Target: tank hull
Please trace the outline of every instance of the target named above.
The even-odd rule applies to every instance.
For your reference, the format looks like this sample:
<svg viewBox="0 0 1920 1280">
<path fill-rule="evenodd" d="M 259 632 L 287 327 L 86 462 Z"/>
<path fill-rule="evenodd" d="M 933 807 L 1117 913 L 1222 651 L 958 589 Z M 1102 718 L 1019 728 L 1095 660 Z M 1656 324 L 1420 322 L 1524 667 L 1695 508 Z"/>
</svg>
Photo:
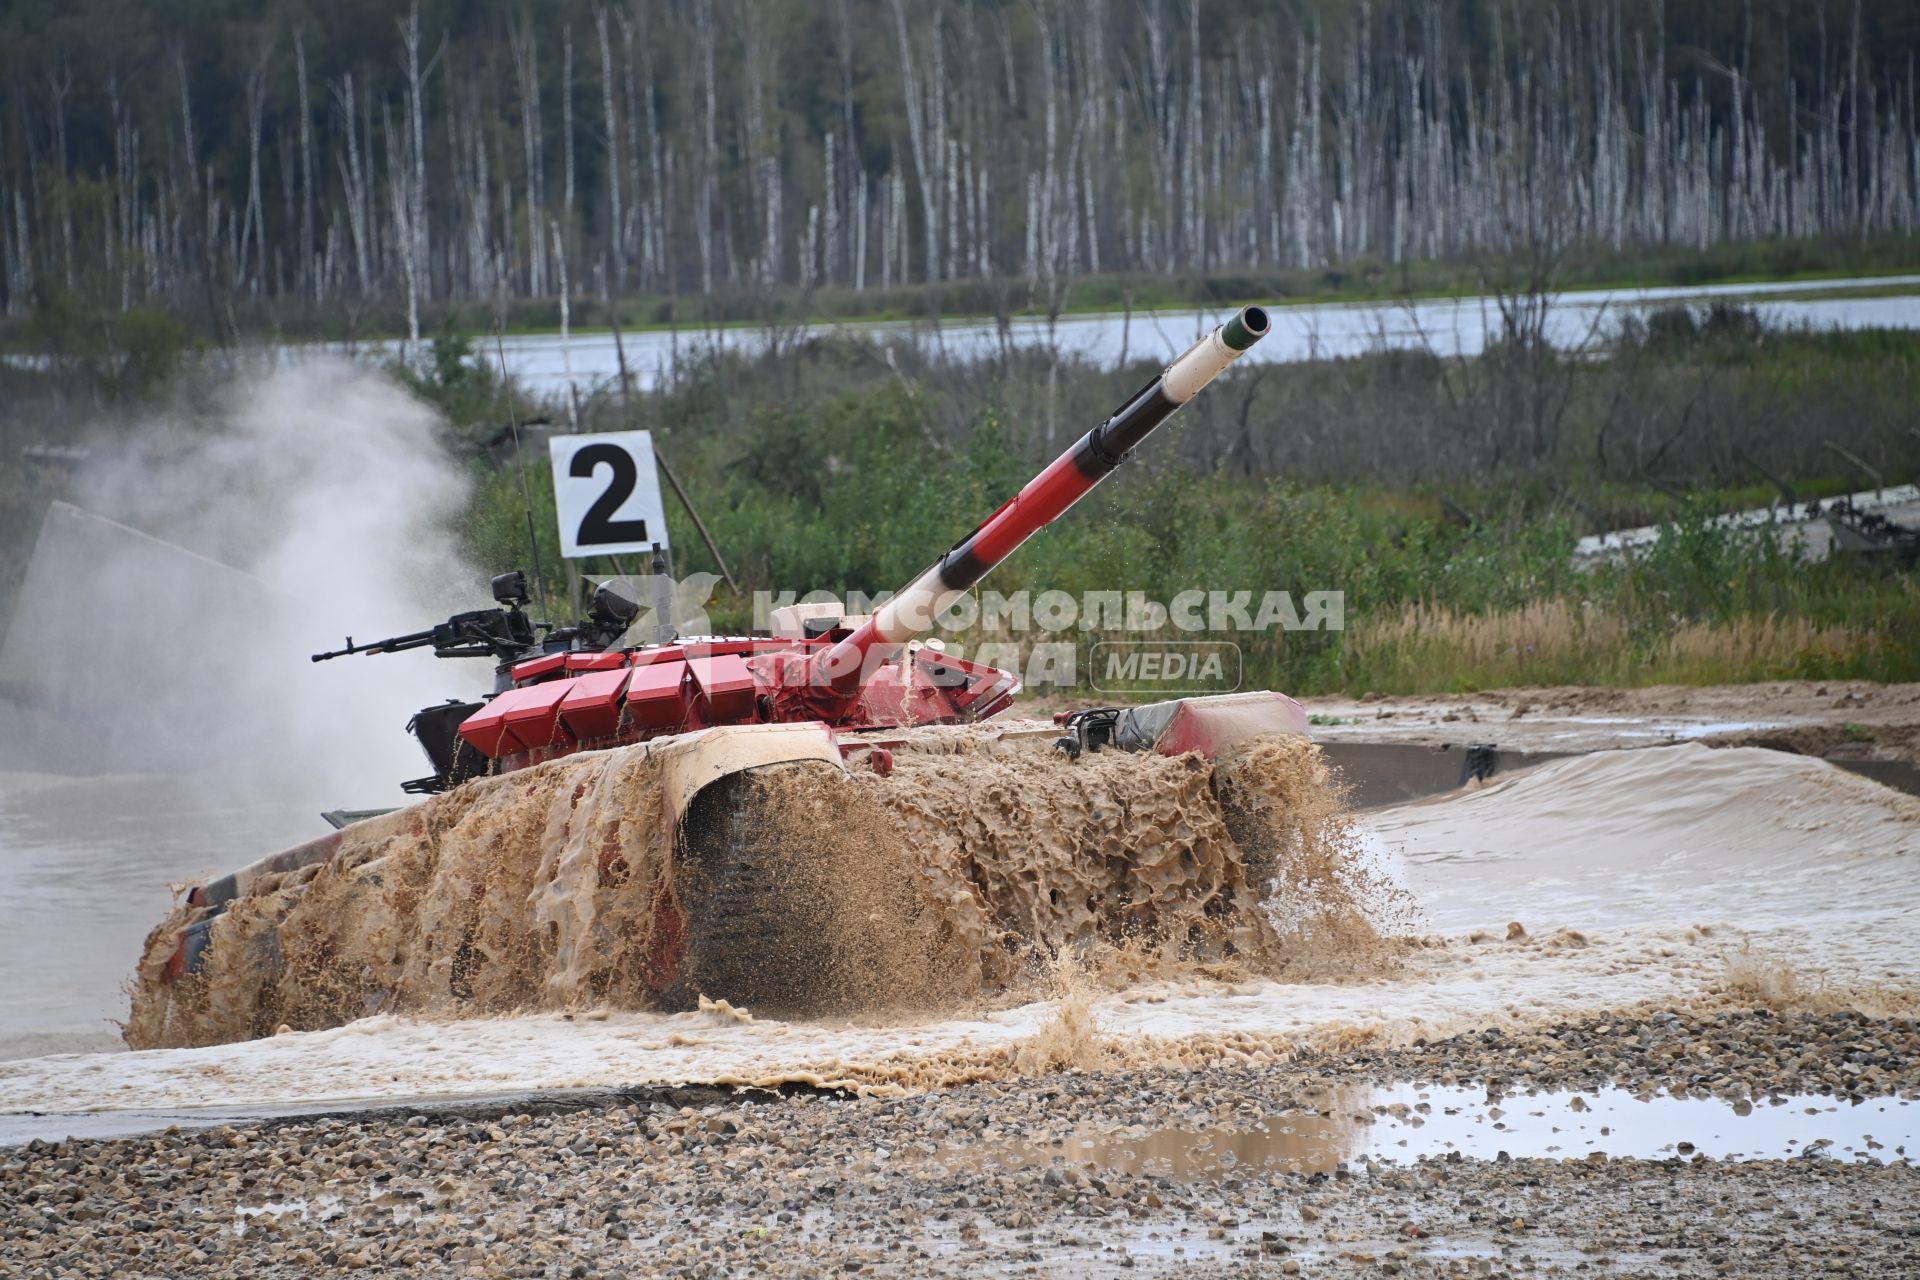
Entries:
<svg viewBox="0 0 1920 1280">
<path fill-rule="evenodd" d="M 149 937 L 124 1035 L 133 1047 L 213 1043 L 334 1025 L 379 1012 L 452 1017 L 597 1006 L 678 1009 L 705 997 L 787 1016 L 878 1005 L 922 1005 L 1018 981 L 1040 957 L 1098 942 L 1225 953 L 1258 951 L 1265 835 L 1234 818 L 1221 789 L 1297 785 L 1297 779 L 1263 778 L 1246 753 L 1267 743 L 1307 752 L 1304 711 L 1282 694 L 1238 695 L 1165 703 L 1136 716 L 1129 743 L 1072 759 L 1055 747 L 1061 729 L 1045 720 L 848 733 L 813 724 L 710 728 L 562 758 L 472 782 L 408 808 L 367 819 L 199 887 Z"/>
</svg>

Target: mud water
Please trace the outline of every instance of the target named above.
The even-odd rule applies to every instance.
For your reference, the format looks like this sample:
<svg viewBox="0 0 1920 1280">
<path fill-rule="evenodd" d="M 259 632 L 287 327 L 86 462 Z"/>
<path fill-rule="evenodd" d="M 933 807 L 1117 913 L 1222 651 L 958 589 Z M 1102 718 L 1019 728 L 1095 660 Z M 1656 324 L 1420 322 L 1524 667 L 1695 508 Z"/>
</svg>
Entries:
<svg viewBox="0 0 1920 1280">
<path fill-rule="evenodd" d="M 1920 1157 L 1920 1105 L 1893 1095 L 1850 1101 L 1815 1094 L 1775 1095 L 1756 1101 L 1646 1095 L 1615 1087 L 1490 1096 L 1485 1086 L 1398 1085 L 1335 1087 L 1244 1127 L 1092 1129 L 1037 1144 L 1020 1143 L 938 1152 L 931 1158 L 1010 1167 L 1070 1165 L 1088 1172 L 1212 1179 L 1272 1172 L 1329 1175 L 1355 1161 L 1415 1162 L 1434 1158 L 1690 1158 L 1696 1154 L 1715 1160 L 1777 1159 L 1819 1155 L 1904 1162 Z"/>
<path fill-rule="evenodd" d="M 337 1026 L 197 1047 L 46 1054 L 0 1062 L 1 1133 L 47 1140 L 0 1148 L 0 1270 L 106 1276 L 129 1268 L 256 1278 L 359 1268 L 580 1274 L 975 1274 L 1455 1276 L 1559 1274 L 1907 1276 L 1919 1245 L 1920 999 L 1919 809 L 1914 800 L 1806 756 L 1688 744 L 1560 760 L 1449 796 L 1369 812 L 1341 860 L 1276 859 L 1273 874 L 1418 908 L 1375 936 L 1269 917 L 1284 961 L 1268 970 L 1189 956 L 1176 965 L 1103 940 L 1031 984 L 937 1008 L 785 1020 L 716 1002 L 672 1015 L 595 1000 L 451 1021 L 383 1011 Z M 100 814 L 74 826 L 92 843 L 11 863 L 78 876 L 90 859 L 136 868 L 151 842 Z M 1137 805 L 1204 846 L 1172 777 L 1039 826 Z M 982 859 L 1018 857 L 1022 795 L 1009 784 L 977 806 Z M 148 914 L 101 909 L 71 914 L 68 937 L 131 958 Z M 699 1082 L 786 1090 L 688 1103 L 673 1091 Z M 5 836 L 18 847 L 54 829 L 21 820 L 43 802 L 9 808 Z M 540 979 L 594 968 L 551 963 L 557 948 L 523 971 Z M 29 1007 L 9 1014 L 25 1032 L 48 1023 Z M 1029 907 L 1059 909 L 1037 886 Z"/>
<path fill-rule="evenodd" d="M 1372 873 L 1397 879 L 1420 911 L 1394 931 L 1400 940 L 1342 951 L 1337 931 L 1304 951 L 1312 963 L 1270 976 L 1237 966 L 1166 969 L 1120 950 L 1105 954 L 1071 993 L 1040 974 L 1035 988 L 946 1009 L 796 1021 L 715 1007 L 671 1015 L 590 1003 L 546 1012 L 450 1022 L 378 1013 L 339 1027 L 195 1049 L 41 1057 L 0 1064 L 0 1090 L 18 1111 L 268 1105 L 684 1082 L 841 1083 L 881 1092 L 1014 1073 L 1036 1064 L 1117 1067 L 1214 1060 L 1278 1061 L 1311 1046 L 1411 1044 L 1489 1027 L 1518 1027 L 1627 1008 L 1676 1008 L 1746 1000 L 1788 1007 L 1857 1007 L 1911 1017 L 1920 961 L 1910 939 L 1920 912 L 1920 804 L 1813 760 L 1762 750 L 1686 746 L 1594 755 L 1532 770 L 1474 792 L 1367 814 Z M 88 950 L 137 949 L 137 924 L 115 937 L 96 936 Z M 130 862 L 139 851 L 126 844 L 107 856 Z"/>
<path fill-rule="evenodd" d="M 169 883 L 200 881 L 318 833 L 320 803 L 277 786 L 255 785 L 248 779 L 139 775 L 74 778 L 44 774 L 0 773 L 0 1059 L 122 1048 L 117 1020 L 127 1017 L 127 988 L 142 937 L 174 905 Z"/>
<path fill-rule="evenodd" d="M 201 917 L 184 905 L 152 933 L 140 965 L 126 1040 L 141 1049 L 235 1042 L 283 1030 L 315 1031 L 381 1012 L 443 1019 L 554 1010 L 674 1008 L 689 1001 L 679 985 L 738 1002 L 747 991 L 800 992 L 803 1009 L 943 1013 L 1031 985 L 1046 965 L 1105 946 L 1153 962 L 1213 964 L 1247 975 L 1297 970 L 1314 949 L 1340 951 L 1343 967 L 1377 942 L 1398 890 L 1368 872 L 1313 747 L 1298 737 L 1253 743 L 1218 761 L 1106 753 L 1072 764 L 1039 741 L 983 730 L 908 735 L 890 776 L 817 765 L 783 766 L 756 783 L 747 839 L 772 842 L 765 891 L 790 898 L 774 937 L 750 930 L 721 944 L 704 944 L 699 853 L 687 847 L 702 838 L 674 799 L 679 745 L 586 753 L 460 788 L 410 809 L 352 825 L 327 862 L 257 877 L 211 925 L 202 971 L 180 980 L 169 976 L 180 929 Z M 810 971 L 765 983 L 743 953 L 764 950 L 767 961 Z M 828 939 L 827 948 L 808 947 L 795 933 Z M 1259 885 L 1279 885 L 1261 911 Z M 712 986 L 712 964 L 735 981 Z"/>
</svg>

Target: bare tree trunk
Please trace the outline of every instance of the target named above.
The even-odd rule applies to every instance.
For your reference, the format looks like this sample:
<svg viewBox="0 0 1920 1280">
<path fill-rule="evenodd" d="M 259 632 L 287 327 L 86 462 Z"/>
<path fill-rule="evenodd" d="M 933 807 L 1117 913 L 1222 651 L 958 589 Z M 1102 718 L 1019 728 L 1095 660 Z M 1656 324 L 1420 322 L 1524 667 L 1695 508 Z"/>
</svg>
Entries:
<svg viewBox="0 0 1920 1280">
<path fill-rule="evenodd" d="M 215 256 L 217 237 L 214 228 L 218 218 L 218 207 L 203 196 L 193 126 L 190 87 L 184 46 L 176 44 L 174 54 L 183 124 L 182 136 L 185 161 L 185 179 L 180 188 L 194 193 L 192 198 L 199 201 L 201 216 L 199 222 L 201 274 L 210 325 L 220 345 L 226 346 L 228 328 L 220 300 Z M 183 208 L 185 225 L 193 225 L 192 208 Z"/>
<path fill-rule="evenodd" d="M 371 293 L 371 246 L 368 212 L 367 169 L 371 163 L 370 155 L 363 164 L 356 120 L 355 82 L 352 72 L 346 72 L 334 92 L 344 118 L 343 141 L 345 155 L 336 157 L 345 189 L 349 230 L 353 243 L 357 279 L 362 297 Z"/>
<path fill-rule="evenodd" d="M 838 204 L 839 188 L 835 151 L 835 132 L 830 127 L 821 134 L 823 181 L 823 198 L 825 203 L 822 259 L 820 265 L 822 278 L 830 282 L 838 276 L 841 218 Z"/>
<path fill-rule="evenodd" d="M 671 211 L 671 152 L 663 165 L 663 149 L 666 145 L 659 126 L 651 59 L 649 52 L 643 60 L 644 80 L 643 87 L 647 110 L 649 172 L 652 185 L 653 215 L 653 262 L 656 275 L 665 275 L 673 270 L 668 261 L 667 252 Z M 667 279 L 669 291 L 677 290 L 678 276 Z"/>
<path fill-rule="evenodd" d="M 428 224 L 425 134 L 424 128 L 425 84 L 440 56 L 437 52 L 424 70 L 420 67 L 419 3 L 414 0 L 404 21 L 398 23 L 405 54 L 406 102 L 408 112 L 410 164 L 407 169 L 406 196 L 408 212 L 407 229 L 414 241 L 402 257 L 409 275 L 408 286 L 410 313 L 414 311 L 418 295 L 431 293 L 431 249 Z M 410 315 L 410 326 L 417 328 L 417 316 Z"/>
<path fill-rule="evenodd" d="M 459 88 L 450 62 L 446 73 L 445 112 L 447 169 L 449 182 L 445 199 L 449 213 L 446 233 L 442 238 L 447 294 L 453 298 L 467 293 L 485 297 L 487 291 L 477 280 L 478 258 L 472 251 L 470 210 L 474 207 L 470 149 L 465 143 L 473 124 L 461 109 Z M 462 230 L 469 231 L 463 243 Z"/>
<path fill-rule="evenodd" d="M 615 111 L 614 76 L 605 6 L 596 6 L 595 21 L 599 45 L 602 81 L 602 102 L 604 115 L 608 172 L 609 223 L 607 229 L 611 263 L 611 288 L 616 289 L 624 285 L 625 267 L 620 160 L 620 135 Z"/>
<path fill-rule="evenodd" d="M 373 94 L 370 84 L 364 80 L 359 85 L 359 114 L 362 132 L 360 150 L 364 163 L 363 193 L 366 204 L 363 221 L 368 239 L 370 270 L 374 287 L 381 286 L 384 262 L 382 220 L 376 216 L 378 202 L 375 163 Z"/>
<path fill-rule="evenodd" d="M 34 286 L 33 253 L 28 217 L 27 202 L 23 193 L 17 188 L 13 191 L 15 278 L 15 296 L 23 299 L 31 296 Z"/>
<path fill-rule="evenodd" d="M 470 267 L 473 293 L 477 297 L 486 297 L 496 292 L 505 275 L 503 261 L 494 244 L 491 226 L 490 150 L 482 129 L 475 127 L 468 132 L 473 178 L 468 196 L 469 206 Z M 480 108 L 478 89 L 468 92 L 471 103 L 470 118 L 476 122 L 484 118 Z"/>
<path fill-rule="evenodd" d="M 895 21 L 904 101 L 909 136 L 921 198 L 926 253 L 922 277 L 930 281 L 939 278 L 939 248 L 940 244 L 938 175 L 933 168 L 939 161 L 929 161 L 930 143 L 903 0 L 891 0 Z M 937 3 L 931 6 L 933 23 L 936 29 L 941 19 Z"/>
<path fill-rule="evenodd" d="M 563 27 L 562 113 L 563 117 L 564 167 L 563 220 L 566 233 L 571 235 L 574 224 L 574 212 L 576 181 L 573 106 L 573 51 L 572 26 L 569 20 Z"/>
<path fill-rule="evenodd" d="M 1862 162 L 1863 158 L 1859 72 L 1862 25 L 1862 0 L 1855 0 L 1849 56 L 1849 75 L 1848 206 L 1849 221 L 1864 232 L 1861 221 Z"/>
<path fill-rule="evenodd" d="M 254 257 L 254 269 L 247 282 L 254 292 L 260 292 L 264 270 L 264 225 L 261 205 L 260 180 L 260 152 L 266 88 L 266 74 L 271 52 L 271 43 L 262 46 L 249 72 L 247 99 L 247 120 L 249 168 L 247 204 L 242 216 L 240 248 L 236 270 L 244 273 L 250 246 Z"/>
<path fill-rule="evenodd" d="M 301 189 L 299 204 L 300 236 L 300 263 L 296 276 L 296 283 L 317 302 L 319 296 L 317 279 L 314 274 L 315 234 L 315 193 L 314 188 L 312 123 L 304 40 L 301 28 L 296 25 L 294 32 L 299 130 Z"/>
<path fill-rule="evenodd" d="M 558 279 L 563 373 L 567 387 L 567 405 L 570 427 L 575 431 L 579 430 L 578 393 L 573 376 L 570 339 L 570 292 L 567 274 L 567 262 L 564 239 L 558 224 L 550 219 L 549 224 Z"/>
<path fill-rule="evenodd" d="M 504 151 L 507 144 L 502 140 L 503 153 L 499 159 L 498 167 L 502 175 L 498 185 L 501 203 L 500 220 L 501 227 L 497 279 L 497 290 L 502 298 L 511 292 L 518 253 L 518 242 L 514 210 L 514 186 L 508 175 L 508 167 Z"/>
<path fill-rule="evenodd" d="M 135 238 L 138 213 L 136 206 L 138 167 L 133 155 L 132 132 L 121 97 L 117 69 L 108 69 L 107 88 L 114 139 L 114 232 L 118 246 L 117 260 L 113 264 L 118 287 L 119 308 L 123 313 L 132 305 L 132 264 L 135 253 Z M 0 200 L 0 213 L 4 213 L 4 200 Z M 0 215 L 0 228 L 4 227 L 5 218 Z"/>
<path fill-rule="evenodd" d="M 418 272 L 416 258 L 420 241 L 411 225 L 413 214 L 410 145 L 395 139 L 390 117 L 383 102 L 382 109 L 382 135 L 386 148 L 388 167 L 387 185 L 394 235 L 394 246 L 400 257 L 405 294 L 408 329 L 408 338 L 403 358 L 417 360 L 420 338 Z"/>
<path fill-rule="evenodd" d="M 941 204 L 942 191 L 950 191 L 945 172 L 949 155 L 946 101 L 945 44 L 943 33 L 943 11 L 936 1 L 931 7 L 932 20 L 929 29 L 931 60 L 928 100 L 929 126 L 926 153 L 933 166 L 933 173 L 923 176 L 923 206 L 927 200 L 926 183 L 930 181 L 934 191 L 932 207 L 937 211 L 934 228 L 928 235 L 930 255 L 927 269 L 930 278 L 944 279 L 951 275 L 951 252 L 935 261 L 935 255 L 942 242 L 942 230 L 949 230 L 951 209 Z M 947 244 L 951 247 L 950 235 Z"/>
<path fill-rule="evenodd" d="M 771 158 L 764 153 L 764 123 L 765 71 L 763 15 L 749 10 L 743 34 L 743 56 L 746 84 L 746 115 L 742 129 L 745 172 L 753 198 L 758 202 L 762 228 L 761 244 L 753 257 L 752 272 L 754 283 L 761 288 L 772 284 L 778 258 L 776 235 L 777 202 L 770 172 Z"/>
<path fill-rule="evenodd" d="M 869 185 L 863 176 L 855 190 L 856 208 L 855 214 L 854 285 L 856 292 L 864 291 L 866 275 L 868 228 L 870 216 L 869 203 Z"/>
<path fill-rule="evenodd" d="M 63 62 L 58 72 L 49 72 L 49 83 L 56 186 L 56 203 L 60 225 L 63 277 L 67 289 L 74 288 L 74 257 L 72 208 L 69 174 L 69 152 L 66 128 L 66 99 L 72 87 L 71 69 Z"/>
<path fill-rule="evenodd" d="M 527 291 L 531 296 L 543 296 L 546 291 L 544 220 L 542 214 L 542 144 L 540 124 L 538 55 L 531 14 L 524 11 L 510 29 L 510 40 L 521 101 L 521 119 L 525 161 L 526 214 L 528 257 Z"/>
<path fill-rule="evenodd" d="M 1201 203 L 1199 198 L 1202 187 L 1200 168 L 1202 135 L 1199 17 L 1200 0 L 1189 0 L 1189 53 L 1188 106 L 1185 125 L 1184 172 L 1182 176 L 1183 248 L 1189 269 L 1205 269 Z"/>
<path fill-rule="evenodd" d="M 699 0 L 695 9 L 704 79 L 704 105 L 700 193 L 695 212 L 695 226 L 701 258 L 701 282 L 703 294 L 712 294 L 714 270 L 713 221 L 716 215 L 717 189 L 717 111 L 715 77 L 715 32 L 713 0 Z"/>
<path fill-rule="evenodd" d="M 837 0 L 835 38 L 839 83 L 846 189 L 852 206 L 852 243 L 850 247 L 852 285 L 856 291 L 863 291 L 865 282 L 866 246 L 868 210 L 867 182 L 855 126 L 852 28 L 847 0 Z M 829 165 L 829 183 L 839 183 L 843 176 Z"/>
</svg>

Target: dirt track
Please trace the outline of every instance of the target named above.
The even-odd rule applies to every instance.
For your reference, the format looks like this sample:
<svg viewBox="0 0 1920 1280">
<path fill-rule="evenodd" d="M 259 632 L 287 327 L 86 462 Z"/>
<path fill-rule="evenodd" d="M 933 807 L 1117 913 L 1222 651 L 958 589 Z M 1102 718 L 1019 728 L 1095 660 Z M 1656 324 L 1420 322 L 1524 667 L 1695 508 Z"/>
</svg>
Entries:
<svg viewBox="0 0 1920 1280">
<path fill-rule="evenodd" d="M 1568 752 L 1694 741 L 1715 745 L 1755 746 L 1822 757 L 1920 762 L 1920 685 L 1830 681 L 1699 687 L 1660 686 L 1638 689 L 1563 687 L 1496 690 L 1464 694 L 1304 698 L 1314 719 L 1314 736 L 1321 741 L 1398 742 L 1436 745 L 1494 742 L 1504 750 Z"/>
<path fill-rule="evenodd" d="M 1149 1132 L 1187 1134 L 1213 1148 L 1287 1124 L 1359 1123 L 1359 1132 L 1421 1122 L 1404 1107 L 1361 1111 L 1333 1100 L 1366 1081 L 1486 1079 L 1485 1097 L 1523 1115 L 1530 1087 L 1590 1088 L 1599 1079 L 1737 1099 L 1798 1090 L 1846 1110 L 1851 1091 L 1913 1093 L 1920 1080 L 1915 1024 L 1822 1013 L 1723 1012 L 1603 1019 L 1516 1035 L 1477 1035 L 1388 1053 L 1310 1054 L 1287 1064 L 1053 1074 L 888 1100 L 812 1096 L 688 1106 L 653 1095 L 556 1115 L 519 1110 L 320 1121 L 19 1148 L 0 1161 L 0 1275 L 295 1276 L 337 1271 L 503 1276 L 780 1275 L 1519 1275 L 1800 1276 L 1810 1264 L 1852 1276 L 1908 1276 L 1920 1213 L 1920 1177 L 1889 1138 L 1881 1152 L 1728 1163 L 1697 1156 L 1677 1132 L 1659 1154 L 1593 1149 L 1556 1158 L 1434 1158 L 1418 1164 L 1346 1150 L 1291 1167 L 1220 1160 L 1135 1166 L 1117 1154 Z M 1089 1136 L 1114 1141 L 1089 1157 Z"/>
</svg>

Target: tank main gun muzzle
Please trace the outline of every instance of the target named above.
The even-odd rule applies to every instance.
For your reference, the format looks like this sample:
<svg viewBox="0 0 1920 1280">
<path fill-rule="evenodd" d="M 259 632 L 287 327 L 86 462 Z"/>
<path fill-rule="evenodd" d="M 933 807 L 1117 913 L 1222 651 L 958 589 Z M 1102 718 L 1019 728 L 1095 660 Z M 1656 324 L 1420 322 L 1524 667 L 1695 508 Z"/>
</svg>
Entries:
<svg viewBox="0 0 1920 1280">
<path fill-rule="evenodd" d="M 859 684 L 870 652 L 887 653 L 933 628 L 936 617 L 1039 530 L 1054 521 L 1114 470 L 1161 424 L 1270 330 L 1266 310 L 1249 305 L 1194 344 L 1101 424 L 1092 429 L 928 569 L 879 607 L 857 630 L 814 658 L 810 682 L 849 691 Z"/>
</svg>

